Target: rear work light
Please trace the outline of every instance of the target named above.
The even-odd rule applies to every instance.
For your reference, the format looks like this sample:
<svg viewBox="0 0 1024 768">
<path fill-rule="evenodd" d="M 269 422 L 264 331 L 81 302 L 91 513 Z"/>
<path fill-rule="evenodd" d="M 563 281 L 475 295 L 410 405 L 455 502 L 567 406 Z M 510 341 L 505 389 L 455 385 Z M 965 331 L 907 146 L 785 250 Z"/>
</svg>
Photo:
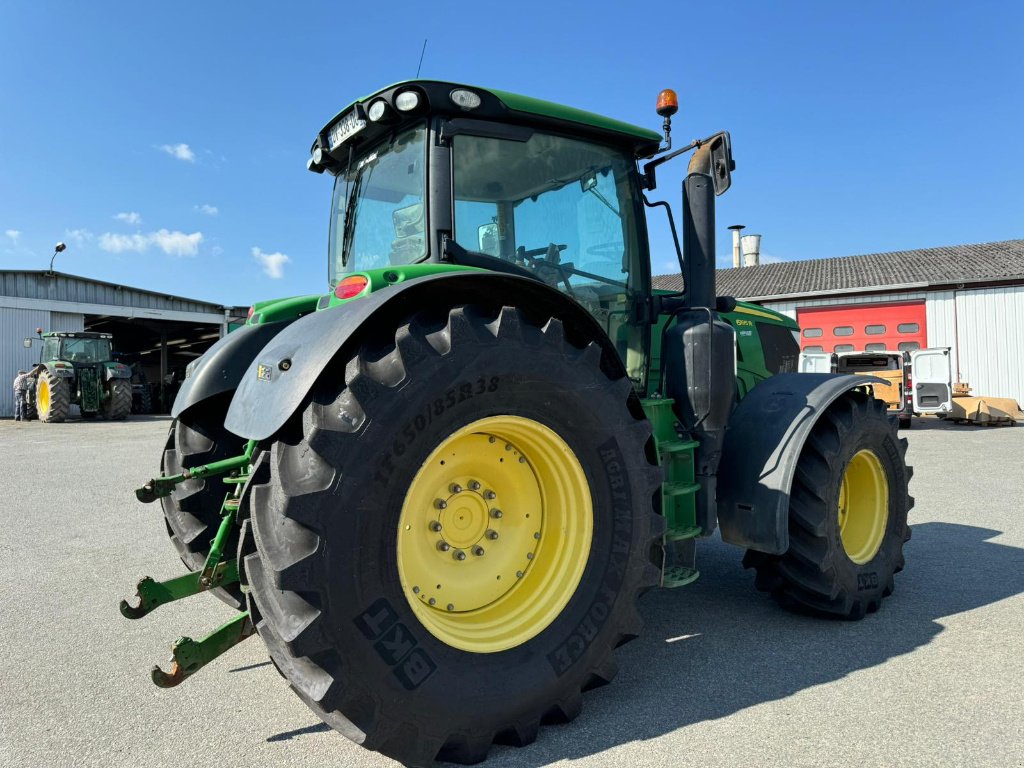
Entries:
<svg viewBox="0 0 1024 768">
<path fill-rule="evenodd" d="M 341 280 L 336 287 L 334 293 L 335 297 L 339 299 L 348 299 L 356 296 L 364 290 L 368 284 L 368 280 L 365 276 L 359 275 L 352 275 Z"/>
</svg>

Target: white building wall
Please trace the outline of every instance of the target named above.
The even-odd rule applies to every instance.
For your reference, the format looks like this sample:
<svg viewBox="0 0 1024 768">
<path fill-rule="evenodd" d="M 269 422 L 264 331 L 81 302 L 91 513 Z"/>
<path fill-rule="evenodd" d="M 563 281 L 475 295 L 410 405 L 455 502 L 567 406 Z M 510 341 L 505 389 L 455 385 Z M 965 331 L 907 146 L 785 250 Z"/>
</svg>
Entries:
<svg viewBox="0 0 1024 768">
<path fill-rule="evenodd" d="M 772 302 L 761 302 L 764 306 L 796 319 L 798 308 L 916 300 L 925 300 L 928 347 L 950 347 L 954 367 L 953 378 L 970 383 L 972 394 L 1014 398 L 1024 405 L 1024 285 L 970 290 L 922 291 Z"/>
<path fill-rule="evenodd" d="M 955 292 L 956 322 L 960 344 L 959 359 L 962 379 L 970 383 L 972 394 L 1000 397 L 1012 397 L 1024 405 L 1024 285 Z"/>
</svg>

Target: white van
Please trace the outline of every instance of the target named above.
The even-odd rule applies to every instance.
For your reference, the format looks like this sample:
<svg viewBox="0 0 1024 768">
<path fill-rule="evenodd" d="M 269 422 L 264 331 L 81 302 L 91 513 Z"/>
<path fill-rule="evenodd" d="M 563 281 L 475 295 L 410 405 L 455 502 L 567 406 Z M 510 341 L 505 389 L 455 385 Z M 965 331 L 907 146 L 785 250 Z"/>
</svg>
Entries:
<svg viewBox="0 0 1024 768">
<path fill-rule="evenodd" d="M 871 352 L 815 353 L 802 352 L 799 356 L 799 372 L 856 374 L 874 376 L 890 381 L 890 386 L 871 387 L 874 396 L 886 402 L 889 412 L 899 417 L 900 427 L 910 428 L 912 415 L 931 414 L 943 416 L 952 410 L 952 368 L 949 348 L 928 348 L 908 352 L 887 350 Z"/>
</svg>

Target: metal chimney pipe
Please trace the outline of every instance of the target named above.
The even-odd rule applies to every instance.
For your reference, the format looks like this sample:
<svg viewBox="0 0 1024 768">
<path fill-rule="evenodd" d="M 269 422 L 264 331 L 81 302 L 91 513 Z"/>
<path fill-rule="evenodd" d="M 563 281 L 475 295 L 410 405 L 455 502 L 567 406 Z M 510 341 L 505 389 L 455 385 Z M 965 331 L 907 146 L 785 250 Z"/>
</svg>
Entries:
<svg viewBox="0 0 1024 768">
<path fill-rule="evenodd" d="M 741 265 L 741 244 L 740 231 L 746 227 L 743 225 L 738 224 L 729 226 L 728 229 L 732 231 L 733 268 L 739 268 Z"/>
<path fill-rule="evenodd" d="M 742 245 L 744 266 L 759 266 L 759 261 L 761 234 L 750 234 L 742 237 Z"/>
</svg>

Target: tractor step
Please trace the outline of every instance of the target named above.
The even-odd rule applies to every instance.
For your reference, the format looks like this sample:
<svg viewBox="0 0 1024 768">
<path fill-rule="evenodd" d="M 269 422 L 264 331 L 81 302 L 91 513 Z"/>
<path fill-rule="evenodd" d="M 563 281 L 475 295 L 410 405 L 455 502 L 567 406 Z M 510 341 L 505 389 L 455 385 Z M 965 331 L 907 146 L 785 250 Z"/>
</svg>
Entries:
<svg viewBox="0 0 1024 768">
<path fill-rule="evenodd" d="M 694 534 L 685 538 L 670 539 L 668 534 L 665 538 L 661 582 L 661 586 L 665 588 L 675 588 L 687 585 L 697 580 L 700 574 L 695 566 L 696 554 L 696 542 L 695 537 L 700 530 L 696 527 Z"/>
<path fill-rule="evenodd" d="M 154 666 L 151 672 L 151 678 L 156 685 L 162 688 L 175 687 L 211 661 L 253 634 L 255 630 L 248 612 L 243 612 L 197 642 L 189 637 L 181 637 L 172 645 L 171 668 L 170 672 L 165 672 L 158 666 Z"/>
</svg>

